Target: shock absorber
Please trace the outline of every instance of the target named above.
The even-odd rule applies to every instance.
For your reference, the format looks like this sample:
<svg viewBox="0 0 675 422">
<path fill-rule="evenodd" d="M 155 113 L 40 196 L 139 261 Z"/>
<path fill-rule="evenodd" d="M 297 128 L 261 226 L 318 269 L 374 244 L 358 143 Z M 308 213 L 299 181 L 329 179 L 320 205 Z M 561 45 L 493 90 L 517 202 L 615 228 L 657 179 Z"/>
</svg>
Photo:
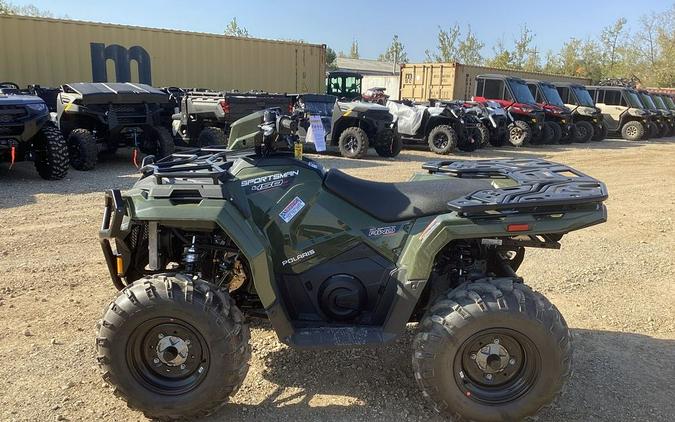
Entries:
<svg viewBox="0 0 675 422">
<path fill-rule="evenodd" d="M 192 236 L 192 241 L 190 246 L 186 248 L 183 257 L 183 261 L 185 268 L 186 273 L 190 274 L 194 274 L 196 272 L 199 259 L 199 254 L 196 247 L 196 236 Z"/>
</svg>

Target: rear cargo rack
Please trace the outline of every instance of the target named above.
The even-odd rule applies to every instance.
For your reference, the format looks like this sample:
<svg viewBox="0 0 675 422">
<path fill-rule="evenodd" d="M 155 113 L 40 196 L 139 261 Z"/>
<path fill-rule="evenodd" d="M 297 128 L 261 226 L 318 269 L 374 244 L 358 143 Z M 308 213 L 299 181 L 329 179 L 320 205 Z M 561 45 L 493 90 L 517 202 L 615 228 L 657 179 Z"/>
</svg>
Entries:
<svg viewBox="0 0 675 422">
<path fill-rule="evenodd" d="M 483 178 L 510 179 L 518 184 L 509 187 L 480 190 L 448 202 L 449 208 L 464 216 L 497 216 L 518 213 L 548 213 L 566 211 L 591 204 L 600 204 L 609 197 L 606 186 L 601 182 L 581 172 L 565 165 L 538 159 L 501 159 L 497 160 L 455 160 L 428 162 L 422 168 L 433 174 L 446 174 L 460 178 Z"/>
</svg>

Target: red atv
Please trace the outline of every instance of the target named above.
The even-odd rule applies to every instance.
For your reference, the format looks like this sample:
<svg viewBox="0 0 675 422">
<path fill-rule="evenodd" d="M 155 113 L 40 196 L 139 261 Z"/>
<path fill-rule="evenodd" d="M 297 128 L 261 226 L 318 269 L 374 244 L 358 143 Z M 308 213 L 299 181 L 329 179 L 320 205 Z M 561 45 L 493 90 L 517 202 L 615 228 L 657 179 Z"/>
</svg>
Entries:
<svg viewBox="0 0 675 422">
<path fill-rule="evenodd" d="M 387 102 L 390 96 L 385 93 L 386 88 L 382 87 L 374 87 L 366 90 L 366 91 L 362 96 L 363 101 L 374 103 L 382 105 L 386 105 Z"/>
<path fill-rule="evenodd" d="M 503 75 L 487 74 L 476 76 L 476 82 L 475 101 L 483 102 L 491 100 L 497 102 L 510 113 L 514 121 L 508 126 L 509 136 L 509 142 L 514 146 L 521 146 L 530 142 L 535 142 L 539 140 L 542 134 L 545 116 L 544 111 L 536 102 L 525 81 L 519 78 Z"/>
<path fill-rule="evenodd" d="M 526 80 L 527 85 L 535 100 L 540 107 L 542 107 L 545 113 L 545 120 L 541 137 L 541 142 L 556 144 L 560 142 L 566 143 L 575 141 L 577 134 L 576 128 L 573 122 L 571 110 L 566 107 L 557 90 L 555 85 L 548 82 L 536 80 Z"/>
</svg>

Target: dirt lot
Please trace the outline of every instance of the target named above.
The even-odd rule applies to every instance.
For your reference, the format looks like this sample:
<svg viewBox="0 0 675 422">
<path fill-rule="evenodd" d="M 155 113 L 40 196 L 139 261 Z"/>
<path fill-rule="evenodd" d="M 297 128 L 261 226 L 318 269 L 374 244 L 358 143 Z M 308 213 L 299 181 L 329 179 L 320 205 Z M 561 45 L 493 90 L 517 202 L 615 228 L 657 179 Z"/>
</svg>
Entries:
<svg viewBox="0 0 675 422">
<path fill-rule="evenodd" d="M 574 166 L 606 182 L 610 191 L 608 223 L 566 235 L 561 251 L 531 250 L 521 271 L 527 282 L 550 298 L 564 314 L 572 330 L 575 343 L 574 374 L 566 392 L 540 419 L 558 421 L 592 421 L 673 420 L 675 413 L 675 138 L 636 143 L 614 140 L 594 144 L 539 148 L 482 150 L 470 156 L 475 158 L 540 156 Z M 67 180 L 52 183 L 39 180 L 30 163 L 22 163 L 11 171 L 0 165 L 0 411 L 0 420 L 145 420 L 141 414 L 130 410 L 103 384 L 94 362 L 94 324 L 115 292 L 108 277 L 97 240 L 104 188 L 131 186 L 135 178 L 126 152 L 121 151 L 116 159 L 88 173 L 72 171 Z M 397 343 L 375 349 L 322 352 L 297 351 L 280 344 L 266 323 L 252 323 L 253 358 L 247 380 L 230 405 L 208 420 L 306 420 L 439 420 L 422 396 L 413 379 L 410 358 L 410 336 L 415 327 Z M 381 180 L 404 180 L 425 161 L 437 158 L 428 152 L 405 150 L 396 161 L 376 158 L 354 161 L 333 157 L 318 157 L 325 165 L 339 167 L 356 176 Z"/>
</svg>

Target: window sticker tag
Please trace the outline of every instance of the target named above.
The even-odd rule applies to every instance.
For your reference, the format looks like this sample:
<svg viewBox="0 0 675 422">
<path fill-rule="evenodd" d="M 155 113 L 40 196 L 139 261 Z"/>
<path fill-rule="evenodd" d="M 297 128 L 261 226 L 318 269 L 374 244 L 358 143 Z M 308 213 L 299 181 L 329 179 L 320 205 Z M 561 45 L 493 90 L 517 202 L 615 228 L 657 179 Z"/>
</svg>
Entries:
<svg viewBox="0 0 675 422">
<path fill-rule="evenodd" d="M 305 207 L 305 203 L 297 196 L 278 214 L 284 222 L 288 223 Z"/>
<path fill-rule="evenodd" d="M 308 142 L 314 143 L 316 152 L 321 152 L 326 151 L 325 132 L 322 121 L 320 116 L 316 115 L 310 115 L 309 119 L 310 123 L 306 138 Z"/>
</svg>

